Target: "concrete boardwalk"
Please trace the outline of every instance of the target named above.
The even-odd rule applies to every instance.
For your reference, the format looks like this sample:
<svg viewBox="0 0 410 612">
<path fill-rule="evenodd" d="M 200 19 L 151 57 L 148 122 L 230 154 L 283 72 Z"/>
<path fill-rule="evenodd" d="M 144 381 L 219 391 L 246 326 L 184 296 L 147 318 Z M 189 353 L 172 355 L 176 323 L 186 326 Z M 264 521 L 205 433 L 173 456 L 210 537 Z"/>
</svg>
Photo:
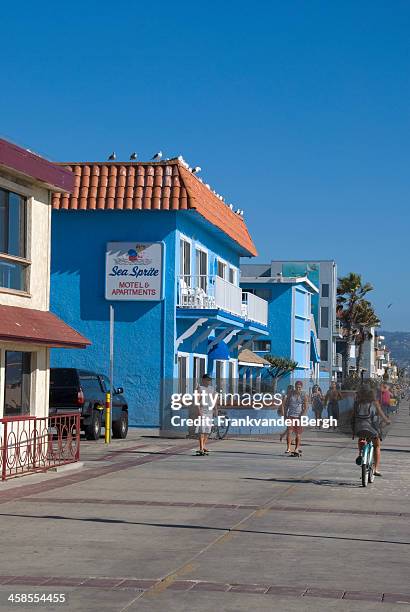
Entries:
<svg viewBox="0 0 410 612">
<path fill-rule="evenodd" d="M 126 442 L 116 441 L 107 449 L 103 442 L 83 444 L 84 469 L 68 473 L 31 476 L 0 484 L 0 530 L 2 549 L 0 564 L 0 610 L 31 610 L 35 609 L 97 611 L 201 611 L 296 610 L 353 611 L 410 609 L 410 427 L 409 406 L 404 404 L 383 446 L 382 469 L 384 476 L 366 489 L 361 487 L 359 468 L 355 465 L 356 443 L 347 437 L 327 432 L 304 432 L 303 460 L 284 456 L 285 446 L 276 439 L 236 439 L 213 442 L 210 457 L 193 457 L 194 440 L 163 440 L 133 431 Z M 67 604 L 11 604 L 6 600 L 11 593 L 65 593 Z"/>
</svg>

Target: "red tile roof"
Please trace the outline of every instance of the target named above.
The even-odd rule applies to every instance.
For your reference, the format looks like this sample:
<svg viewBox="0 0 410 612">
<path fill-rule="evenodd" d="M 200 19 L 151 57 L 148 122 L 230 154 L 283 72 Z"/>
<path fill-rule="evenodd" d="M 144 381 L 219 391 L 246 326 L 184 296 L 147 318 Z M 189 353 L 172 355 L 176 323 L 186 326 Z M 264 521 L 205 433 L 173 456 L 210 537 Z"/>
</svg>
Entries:
<svg viewBox="0 0 410 612">
<path fill-rule="evenodd" d="M 257 252 L 244 220 L 225 204 L 178 160 L 174 159 L 161 162 L 126 162 L 88 163 L 66 164 L 75 174 L 75 185 L 73 193 L 53 194 L 52 202 L 54 210 L 195 210 L 210 223 L 220 229 L 238 244 L 249 255 L 256 256 Z"/>
<path fill-rule="evenodd" d="M 90 341 L 65 323 L 55 315 L 47 311 L 41 311 L 32 309 L 0 305 L 0 340 L 11 342 L 26 342 L 52 347 L 75 348 L 84 348 L 92 343 Z"/>
</svg>

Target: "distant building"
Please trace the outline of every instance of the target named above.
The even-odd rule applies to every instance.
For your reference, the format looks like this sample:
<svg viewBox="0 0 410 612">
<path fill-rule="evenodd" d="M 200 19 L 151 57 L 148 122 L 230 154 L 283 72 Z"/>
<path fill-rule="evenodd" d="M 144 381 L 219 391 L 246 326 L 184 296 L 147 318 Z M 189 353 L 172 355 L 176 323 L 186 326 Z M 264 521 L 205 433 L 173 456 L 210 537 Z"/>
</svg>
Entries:
<svg viewBox="0 0 410 612">
<path fill-rule="evenodd" d="M 241 286 L 243 291 L 268 301 L 268 324 L 269 336 L 253 341 L 253 351 L 261 355 L 269 353 L 278 356 L 290 358 L 298 363 L 296 370 L 290 375 L 282 379 L 280 383 L 281 387 L 286 388 L 287 384 L 298 379 L 313 380 L 317 379 L 319 373 L 318 368 L 319 360 L 315 323 L 312 313 L 312 301 L 318 294 L 319 290 L 307 276 L 295 277 L 286 277 L 279 274 L 270 276 L 270 267 L 257 264 L 243 264 L 241 268 Z"/>
<path fill-rule="evenodd" d="M 336 317 L 337 271 L 336 263 L 332 260 L 317 260 L 283 261 L 273 260 L 270 265 L 270 273 L 273 277 L 279 274 L 286 276 L 306 276 L 319 289 L 319 293 L 312 296 L 312 310 L 320 343 L 320 377 L 324 383 L 340 378 L 342 370 L 342 355 L 336 351 L 336 341 L 342 338 L 341 326 Z"/>
<path fill-rule="evenodd" d="M 164 385 L 176 383 L 175 391 L 182 393 L 191 391 L 206 371 L 213 375 L 217 387 L 224 384 L 234 388 L 238 375 L 238 350 L 256 338 L 267 335 L 267 303 L 253 295 L 245 301 L 239 283 L 239 264 L 241 256 L 253 257 L 257 253 L 242 216 L 237 214 L 214 193 L 178 159 L 152 163 L 136 162 L 80 163 L 68 166 L 75 176 L 74 194 L 56 195 L 53 199 L 53 230 L 51 296 L 52 308 L 88 335 L 94 344 L 87 354 L 55 351 L 52 356 L 53 366 L 79 367 L 107 374 L 109 365 L 109 304 L 115 308 L 115 336 L 114 385 L 123 387 L 127 399 L 131 425 L 167 427 Z"/>
</svg>

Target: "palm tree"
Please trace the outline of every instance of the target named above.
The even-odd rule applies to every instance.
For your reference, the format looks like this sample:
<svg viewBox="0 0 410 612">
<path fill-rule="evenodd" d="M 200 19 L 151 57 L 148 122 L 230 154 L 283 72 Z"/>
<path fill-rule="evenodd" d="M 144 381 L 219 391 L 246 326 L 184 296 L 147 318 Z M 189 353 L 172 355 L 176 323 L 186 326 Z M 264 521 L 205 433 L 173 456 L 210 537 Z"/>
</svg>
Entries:
<svg viewBox="0 0 410 612">
<path fill-rule="evenodd" d="M 337 298 L 337 303 L 341 308 L 339 318 L 341 319 L 344 330 L 344 343 L 342 353 L 342 373 L 343 379 L 347 378 L 349 371 L 350 348 L 353 343 L 356 330 L 356 312 L 359 304 L 363 301 L 366 294 L 373 290 L 373 286 L 369 283 L 363 284 L 362 279 L 360 274 L 350 273 L 346 276 L 338 279 Z"/>
<path fill-rule="evenodd" d="M 371 303 L 365 299 L 357 303 L 355 315 L 355 324 L 356 328 L 355 341 L 358 350 L 356 362 L 356 371 L 358 376 L 360 376 L 362 358 L 363 356 L 363 352 L 364 342 L 372 338 L 371 328 L 377 327 L 380 325 L 380 321 L 377 316 Z"/>
</svg>

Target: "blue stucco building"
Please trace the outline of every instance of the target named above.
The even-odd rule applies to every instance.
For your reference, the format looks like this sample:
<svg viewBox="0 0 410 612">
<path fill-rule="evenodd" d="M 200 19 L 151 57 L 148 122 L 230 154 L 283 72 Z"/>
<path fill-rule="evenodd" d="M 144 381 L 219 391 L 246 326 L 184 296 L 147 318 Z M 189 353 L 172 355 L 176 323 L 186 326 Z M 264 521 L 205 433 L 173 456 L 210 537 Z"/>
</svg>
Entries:
<svg viewBox="0 0 410 612">
<path fill-rule="evenodd" d="M 319 373 L 318 365 L 320 361 L 318 347 L 313 305 L 317 299 L 318 289 L 307 276 L 297 277 L 271 276 L 269 272 L 259 264 L 244 264 L 242 268 L 241 286 L 244 291 L 252 293 L 268 302 L 268 336 L 254 341 L 252 347 L 255 352 L 261 355 L 268 354 L 290 358 L 297 362 L 297 367 L 293 373 L 281 379 L 280 384 L 280 390 L 285 389 L 288 384 L 300 379 L 310 382 L 317 380 Z"/>
<path fill-rule="evenodd" d="M 243 219 L 195 176 L 179 158 L 156 163 L 118 162 L 70 165 L 76 180 L 75 194 L 56 195 L 53 201 L 52 230 L 51 309 L 93 341 L 87 351 L 52 351 L 51 365 L 57 367 L 80 367 L 108 374 L 109 363 L 109 304 L 115 307 L 115 341 L 114 386 L 123 386 L 129 406 L 129 423 L 135 426 L 167 426 L 165 389 L 190 391 L 204 373 L 209 371 L 216 379 L 216 384 L 233 388 L 238 375 L 238 347 L 248 346 L 253 340 L 267 335 L 267 303 L 256 296 L 243 296 L 239 283 L 240 257 L 254 257 L 256 250 Z M 161 290 L 150 289 L 151 278 L 133 276 L 134 264 L 141 270 L 151 270 L 160 280 Z M 114 293 L 106 295 L 106 279 L 118 284 Z M 147 249 L 156 249 L 159 259 L 153 264 Z"/>
</svg>

